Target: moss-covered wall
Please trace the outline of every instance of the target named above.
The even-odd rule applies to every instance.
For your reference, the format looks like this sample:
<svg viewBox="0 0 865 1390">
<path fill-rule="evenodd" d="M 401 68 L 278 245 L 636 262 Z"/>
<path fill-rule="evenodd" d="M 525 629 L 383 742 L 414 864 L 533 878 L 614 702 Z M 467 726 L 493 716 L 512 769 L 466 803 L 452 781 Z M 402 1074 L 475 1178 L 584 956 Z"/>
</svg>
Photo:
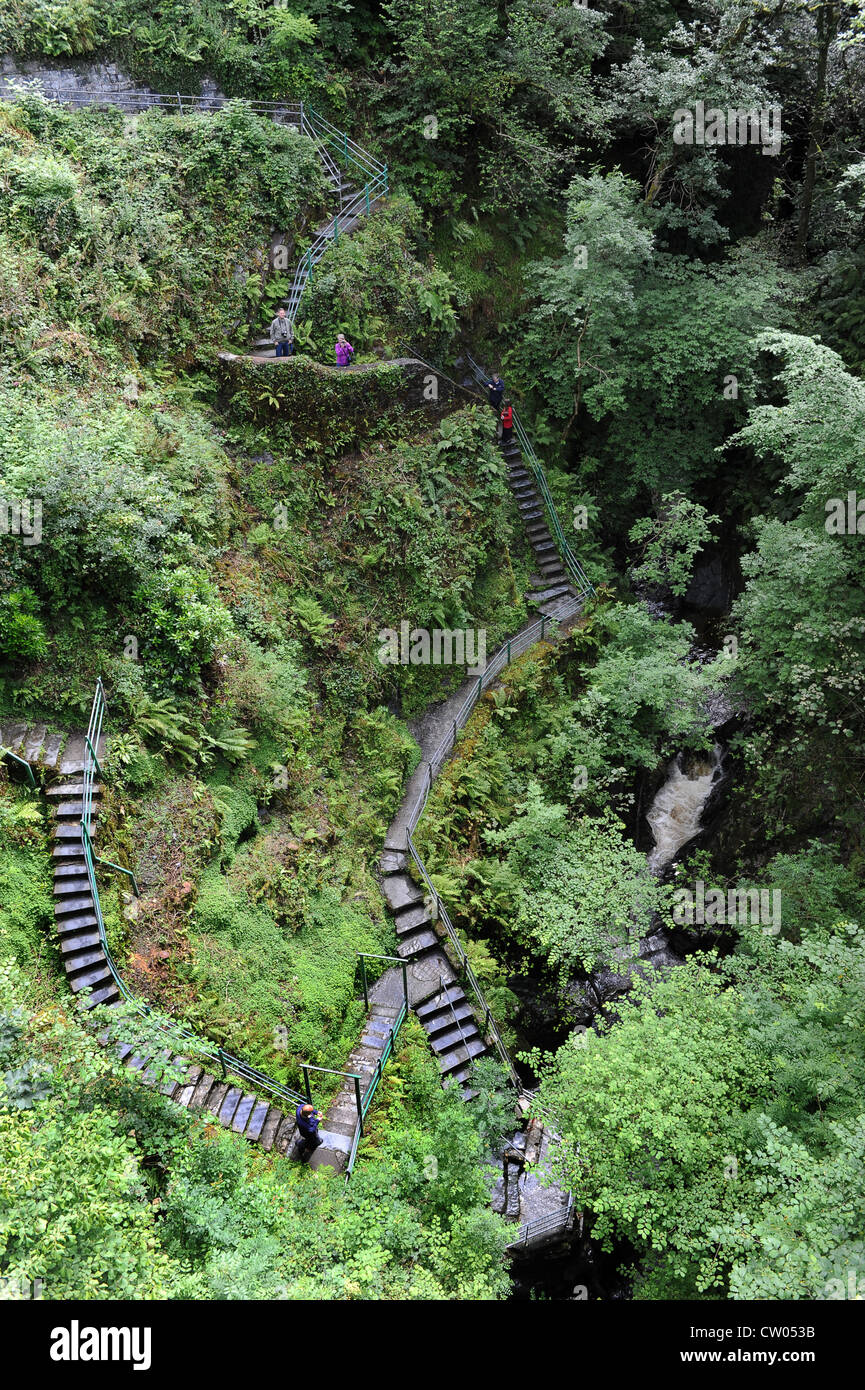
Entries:
<svg viewBox="0 0 865 1390">
<path fill-rule="evenodd" d="M 462 403 L 453 384 L 416 359 L 399 359 L 351 371 L 326 366 L 303 357 L 277 359 L 248 357 L 220 352 L 221 405 L 233 419 L 288 423 L 298 447 L 308 442 L 331 447 L 352 445 L 351 435 L 371 437 L 380 432 L 381 418 L 400 416 L 418 409 L 443 415 Z"/>
</svg>

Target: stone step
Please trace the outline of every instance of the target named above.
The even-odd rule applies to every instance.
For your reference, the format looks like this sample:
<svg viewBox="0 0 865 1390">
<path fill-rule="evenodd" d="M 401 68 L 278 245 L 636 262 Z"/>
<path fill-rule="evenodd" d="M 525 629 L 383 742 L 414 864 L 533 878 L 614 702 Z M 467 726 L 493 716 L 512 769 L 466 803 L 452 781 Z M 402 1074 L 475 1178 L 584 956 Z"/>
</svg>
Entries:
<svg viewBox="0 0 865 1390">
<path fill-rule="evenodd" d="M 239 1087 L 229 1087 L 222 1105 L 219 1110 L 218 1115 L 220 1123 L 226 1128 L 231 1124 L 242 1096 L 242 1089 Z"/>
<path fill-rule="evenodd" d="M 55 825 L 53 829 L 53 834 L 55 841 L 71 841 L 80 843 L 82 838 L 81 834 L 80 823 L 76 822 L 71 823 L 61 822 Z"/>
<path fill-rule="evenodd" d="M 84 735 L 72 735 L 64 748 L 62 756 L 59 762 L 58 769 L 62 776 L 84 771 L 85 765 L 86 744 Z"/>
<path fill-rule="evenodd" d="M 55 918 L 64 918 L 68 916 L 91 911 L 95 904 L 92 896 L 88 891 L 87 893 L 59 899 L 54 906 Z"/>
<path fill-rule="evenodd" d="M 45 788 L 45 797 L 54 800 L 77 796 L 83 796 L 85 789 L 85 784 L 81 782 L 58 781 Z M 93 798 L 100 796 L 103 790 L 101 782 L 93 782 Z"/>
<path fill-rule="evenodd" d="M 111 1004 L 120 999 L 120 993 L 112 978 L 112 982 L 93 990 L 89 996 L 85 996 L 85 1007 L 92 1008 L 99 1004 Z"/>
<path fill-rule="evenodd" d="M 450 1053 L 459 1048 L 468 1046 L 476 1040 L 481 1041 L 477 1026 L 472 1022 L 471 1026 L 464 1025 L 462 1031 L 454 1025 L 449 1031 L 432 1036 L 430 1040 L 433 1050 L 439 1057 Z"/>
<path fill-rule="evenodd" d="M 294 1117 L 284 1116 L 277 1130 L 272 1148 L 285 1157 L 298 1134 L 296 1122 Z"/>
<path fill-rule="evenodd" d="M 441 1011 L 436 1014 L 426 1016 L 422 1021 L 424 1028 L 431 1040 L 447 1032 L 458 1024 L 463 1026 L 468 1031 L 467 1024 L 470 1020 L 474 1027 L 474 1031 L 478 1031 L 474 1019 L 473 1011 L 468 1002 L 465 1001 L 444 1006 Z"/>
<path fill-rule="evenodd" d="M 432 920 L 425 906 L 421 905 L 410 909 L 398 915 L 394 920 L 394 925 L 397 935 L 402 937 L 424 926 L 432 926 Z"/>
<path fill-rule="evenodd" d="M 542 509 L 535 502 L 526 507 L 522 504 L 518 504 L 519 509 L 524 519 L 535 518 L 540 518 L 543 514 Z"/>
<path fill-rule="evenodd" d="M 535 604 L 541 604 L 563 596 L 569 593 L 569 586 L 566 584 L 559 584 L 538 592 L 533 592 L 526 595 L 526 601 Z"/>
<path fill-rule="evenodd" d="M 469 1066 L 472 1061 L 485 1053 L 486 1047 L 481 1038 L 470 1039 L 464 1044 L 454 1048 L 437 1059 L 440 1071 L 444 1076 L 459 1071 L 464 1066 Z M 462 1076 L 458 1079 L 466 1079 L 468 1072 L 465 1077 Z"/>
<path fill-rule="evenodd" d="M 55 886 L 64 879 L 72 879 L 82 877 L 86 878 L 86 865 L 83 855 L 76 859 L 56 861 L 53 867 L 53 875 Z"/>
<path fill-rule="evenodd" d="M 58 935 L 66 936 L 76 933 L 83 928 L 98 927 L 98 920 L 94 912 L 85 912 L 73 916 L 55 919 L 55 930 Z"/>
<path fill-rule="evenodd" d="M 384 879 L 382 886 L 382 891 L 391 910 L 394 914 L 423 902 L 424 894 L 416 884 L 406 874 L 395 874 Z"/>
<path fill-rule="evenodd" d="M 258 1141 L 270 1107 L 268 1101 L 256 1099 L 252 1112 L 246 1127 L 245 1134 L 251 1141 Z"/>
<path fill-rule="evenodd" d="M 423 955 L 439 946 L 439 939 L 432 930 L 418 930 L 402 939 L 397 943 L 396 952 L 403 959 L 409 959 L 415 956 Z"/>
<path fill-rule="evenodd" d="M 81 930 L 72 930 L 69 934 L 64 934 L 59 943 L 61 953 L 64 958 L 69 954 L 73 954 L 85 948 L 92 948 L 99 947 L 100 954 L 104 954 L 101 948 L 100 937 L 97 930 Z"/>
<path fill-rule="evenodd" d="M 259 1100 L 255 1093 L 246 1093 L 242 1095 L 231 1123 L 231 1128 L 234 1133 L 241 1134 L 246 1130 L 247 1124 Z"/>
<path fill-rule="evenodd" d="M 42 766 L 50 770 L 55 770 L 59 759 L 65 736 L 59 733 L 52 733 L 47 736 L 41 749 L 40 760 Z"/>
<path fill-rule="evenodd" d="M 74 819 L 80 821 L 83 817 L 85 808 L 83 798 L 77 798 L 64 801 L 57 801 L 52 804 L 52 812 L 58 820 L 65 819 Z M 96 807 L 91 807 L 92 815 L 96 814 Z"/>
<path fill-rule="evenodd" d="M 76 876 L 64 876 L 55 880 L 53 892 L 55 897 L 62 897 L 80 894 L 90 894 L 90 887 L 89 880 L 86 875 L 82 877 Z"/>
<path fill-rule="evenodd" d="M 218 1117 L 218 1112 L 225 1100 L 230 1089 L 230 1083 L 226 1081 L 217 1081 L 207 1098 L 203 1110 L 205 1114 L 212 1114 Z"/>
<path fill-rule="evenodd" d="M 91 946 L 86 949 L 69 952 L 64 955 L 64 966 L 68 974 L 89 966 L 95 965 L 106 960 L 104 952 L 99 944 L 98 933 L 96 945 Z"/>
<path fill-rule="evenodd" d="M 36 763 L 41 752 L 48 730 L 46 724 L 36 724 L 28 733 L 23 742 L 21 755 L 30 763 Z"/>
<path fill-rule="evenodd" d="M 190 1067 L 182 1083 L 173 1098 L 177 1104 L 187 1107 L 193 1095 L 198 1081 L 202 1074 L 202 1067 L 195 1065 Z"/>
<path fill-rule="evenodd" d="M 426 999 L 418 1002 L 414 1006 L 414 1010 L 420 1020 L 423 1021 L 434 1016 L 443 1009 L 447 1009 L 451 1003 L 455 1004 L 465 1002 L 465 996 L 462 987 L 455 983 L 442 990 L 436 987 Z"/>
<path fill-rule="evenodd" d="M 0 746 L 19 756 L 22 756 L 22 749 L 25 736 L 29 730 L 27 724 L 19 721 L 8 721 L 0 726 Z"/>
<path fill-rule="evenodd" d="M 67 972 L 68 983 L 73 992 L 78 992 L 88 987 L 96 989 L 113 978 L 106 962 L 101 965 L 76 973 Z"/>
<path fill-rule="evenodd" d="M 261 1147 L 267 1151 L 271 1149 L 280 1124 L 285 1117 L 282 1112 L 275 1107 L 271 1105 L 261 1130 L 259 1141 Z"/>
<path fill-rule="evenodd" d="M 405 872 L 408 862 L 407 852 L 386 850 L 380 856 L 379 864 L 380 870 L 383 875 Z"/>
<path fill-rule="evenodd" d="M 216 1083 L 216 1079 L 211 1073 L 201 1072 L 191 1097 L 187 1103 L 187 1108 L 193 1111 L 201 1110 Z"/>
<path fill-rule="evenodd" d="M 468 1063 L 458 1069 L 447 1074 L 443 1079 L 443 1084 L 450 1086 L 458 1086 L 462 1094 L 466 1095 L 466 1087 L 471 1085 L 472 1071 L 472 1064 Z M 469 1092 L 473 1099 L 477 1092 L 475 1091 Z"/>
<path fill-rule="evenodd" d="M 52 860 L 56 860 L 71 861 L 77 859 L 84 863 L 84 855 L 80 836 L 78 842 L 74 842 L 62 841 L 53 845 L 52 852 Z"/>
</svg>

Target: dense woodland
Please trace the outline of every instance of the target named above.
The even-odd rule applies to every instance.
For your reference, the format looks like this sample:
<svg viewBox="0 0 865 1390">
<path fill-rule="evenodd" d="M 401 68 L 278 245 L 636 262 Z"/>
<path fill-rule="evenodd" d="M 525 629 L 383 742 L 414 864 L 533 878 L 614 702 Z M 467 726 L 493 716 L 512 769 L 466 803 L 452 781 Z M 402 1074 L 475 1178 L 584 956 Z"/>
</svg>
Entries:
<svg viewBox="0 0 865 1390">
<path fill-rule="evenodd" d="M 136 995 L 293 1086 L 301 1061 L 341 1068 L 365 1017 L 355 953 L 392 951 L 395 938 L 374 874 L 385 831 L 421 753 L 407 726 L 465 674 L 377 661 L 380 627 L 486 628 L 489 652 L 524 622 L 532 559 L 484 403 L 461 391 L 441 417 L 375 393 L 359 411 L 313 363 L 331 363 L 335 332 L 346 332 L 362 364 L 418 353 L 462 382 L 466 352 L 503 376 L 542 460 L 569 540 L 597 591 L 568 637 L 531 648 L 482 701 L 435 787 L 417 838 L 507 1040 L 558 1132 L 553 1171 L 583 1212 L 596 1275 L 589 1298 L 831 1300 L 865 1288 L 865 845 L 862 838 L 865 765 L 865 16 L 849 0 L 592 0 L 287 0 L 0 0 L 0 54 L 44 66 L 107 63 L 158 91 L 196 92 L 210 79 L 232 100 L 214 115 L 58 107 L 25 82 L 0 103 L 0 498 L 42 498 L 44 543 L 0 534 L 0 716 L 80 730 L 101 674 L 112 706 L 104 842 L 141 876 L 142 898 L 133 916 L 120 879 L 105 878 L 103 902 L 112 949 Z M 515 1293 L 507 1223 L 490 1209 L 487 1159 L 516 1127 L 514 1096 L 489 1058 L 478 1066 L 476 1102 L 442 1089 L 422 1028 L 410 1019 L 383 1080 L 350 1184 L 261 1153 L 140 1087 L 96 1042 L 106 1019 L 74 1008 L 53 937 L 48 826 L 38 800 L 0 763 L 0 1276 L 45 1280 L 45 1298 L 503 1300 Z M 328 190 L 310 141 L 250 111 L 243 99 L 303 98 L 389 165 L 391 196 L 326 256 L 301 304 L 292 386 L 265 372 L 229 393 L 216 356 L 260 337 L 292 279 L 268 257 L 275 228 L 299 258 L 328 212 Z M 705 757 L 719 737 L 709 711 L 721 700 L 726 781 L 710 827 L 663 876 L 646 875 L 646 809 L 675 755 Z M 693 881 L 781 892 L 781 932 L 746 924 L 673 928 L 674 887 Z M 780 144 L 681 144 L 674 113 L 696 107 L 780 112 Z M 660 926 L 672 932 L 681 961 L 586 1010 L 587 991 Z"/>
</svg>

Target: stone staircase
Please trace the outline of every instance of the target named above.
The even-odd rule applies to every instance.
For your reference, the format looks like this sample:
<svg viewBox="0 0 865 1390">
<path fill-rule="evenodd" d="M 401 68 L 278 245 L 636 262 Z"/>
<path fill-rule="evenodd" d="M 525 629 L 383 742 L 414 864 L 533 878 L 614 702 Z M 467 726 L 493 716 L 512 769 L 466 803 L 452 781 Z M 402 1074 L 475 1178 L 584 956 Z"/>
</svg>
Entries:
<svg viewBox="0 0 865 1390">
<path fill-rule="evenodd" d="M 331 1167 L 340 1171 L 344 1169 L 351 1151 L 358 1117 L 356 1093 L 353 1080 L 346 1078 L 326 1112 L 318 1133 L 323 1143 L 311 1155 L 309 1163 L 310 1168 Z M 372 999 L 370 1012 L 365 1023 L 363 1034 L 345 1064 L 345 1070 L 360 1076 L 360 1090 L 362 1098 L 375 1074 L 400 1012 L 400 1005 Z M 400 982 L 400 1003 L 402 998 Z"/>
<path fill-rule="evenodd" d="M 433 917 L 423 893 L 408 873 L 406 852 L 388 843 L 379 861 L 382 891 L 392 915 L 397 938 L 396 954 L 408 962 L 409 1003 L 424 1028 L 437 1061 L 443 1084 L 458 1084 L 467 1100 L 477 1093 L 470 1088 L 471 1069 L 475 1060 L 488 1052 L 472 1008 L 456 977 L 436 931 Z M 401 992 L 401 971 L 394 967 L 370 991 L 370 998 L 380 998 L 390 982 L 398 978 Z"/>
<path fill-rule="evenodd" d="M 0 747 L 24 759 L 42 782 L 52 819 L 55 931 L 69 987 L 88 1008 L 119 1003 L 121 996 L 100 940 L 97 914 L 86 866 L 81 828 L 84 805 L 85 735 L 50 732 L 46 726 L 6 721 L 0 725 Z M 163 1095 L 191 1110 L 208 1114 L 224 1126 L 267 1149 L 287 1155 L 298 1135 L 295 1117 L 259 1095 L 209 1073 L 201 1066 L 191 1066 L 183 1056 L 172 1059 L 184 1072 L 184 1080 L 160 1085 Z M 119 1060 L 147 1085 L 154 1085 L 153 1055 L 139 1056 L 131 1044 L 114 1043 Z M 91 820 L 98 818 L 102 784 L 94 782 Z M 106 737 L 102 734 L 96 751 L 101 766 L 106 753 Z M 163 1061 L 171 1057 L 170 1049 L 161 1054 Z M 98 827 L 91 825 L 91 838 L 95 838 Z"/>
<path fill-rule="evenodd" d="M 514 495 L 533 553 L 538 572 L 531 577 L 532 589 L 526 596 L 526 602 L 544 614 L 559 621 L 572 617 L 581 610 L 583 600 L 571 584 L 546 520 L 544 503 L 516 441 L 500 444 L 507 466 L 509 486 Z"/>
</svg>

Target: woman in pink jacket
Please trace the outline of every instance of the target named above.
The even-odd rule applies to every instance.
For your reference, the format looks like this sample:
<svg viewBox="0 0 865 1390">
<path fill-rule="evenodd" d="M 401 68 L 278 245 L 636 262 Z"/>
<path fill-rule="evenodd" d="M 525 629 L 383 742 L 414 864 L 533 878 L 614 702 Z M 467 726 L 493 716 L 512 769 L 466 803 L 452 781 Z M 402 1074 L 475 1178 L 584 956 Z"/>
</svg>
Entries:
<svg viewBox="0 0 865 1390">
<path fill-rule="evenodd" d="M 349 365 L 354 352 L 352 345 L 348 342 L 343 334 L 339 332 L 335 346 L 337 367 L 345 367 Z"/>
</svg>

